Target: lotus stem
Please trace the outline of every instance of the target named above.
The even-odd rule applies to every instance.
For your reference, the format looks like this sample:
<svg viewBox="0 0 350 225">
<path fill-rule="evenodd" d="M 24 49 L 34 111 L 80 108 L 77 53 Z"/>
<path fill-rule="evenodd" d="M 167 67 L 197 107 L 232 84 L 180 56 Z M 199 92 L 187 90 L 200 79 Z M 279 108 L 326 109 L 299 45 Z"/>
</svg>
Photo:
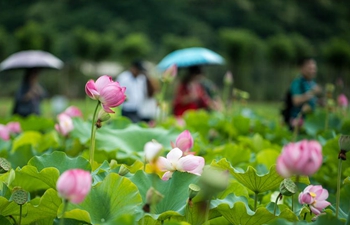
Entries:
<svg viewBox="0 0 350 225">
<path fill-rule="evenodd" d="M 62 216 L 60 220 L 60 225 L 64 225 L 64 213 L 66 212 L 68 205 L 68 200 L 64 199 L 63 202 L 63 207 Z"/>
<path fill-rule="evenodd" d="M 338 170 L 337 185 L 336 202 L 336 216 L 338 219 L 339 212 L 340 196 L 340 190 L 341 180 L 342 164 L 342 160 L 343 159 L 339 158 L 338 165 Z"/>
<path fill-rule="evenodd" d="M 18 225 L 21 225 L 22 213 L 22 205 L 18 205 L 20 206 L 20 210 L 19 219 Z"/>
<path fill-rule="evenodd" d="M 95 109 L 93 116 L 92 122 L 91 135 L 90 154 L 90 160 L 91 168 L 93 167 L 94 159 L 95 143 L 96 126 L 95 125 L 97 113 L 97 111 L 100 105 L 100 104 L 99 100 L 98 102 Z"/>
<path fill-rule="evenodd" d="M 282 197 L 282 195 L 280 192 L 279 194 L 276 198 L 274 208 L 274 217 L 276 214 L 277 207 L 278 203 L 277 205 L 278 202 L 278 199 Z"/>
</svg>

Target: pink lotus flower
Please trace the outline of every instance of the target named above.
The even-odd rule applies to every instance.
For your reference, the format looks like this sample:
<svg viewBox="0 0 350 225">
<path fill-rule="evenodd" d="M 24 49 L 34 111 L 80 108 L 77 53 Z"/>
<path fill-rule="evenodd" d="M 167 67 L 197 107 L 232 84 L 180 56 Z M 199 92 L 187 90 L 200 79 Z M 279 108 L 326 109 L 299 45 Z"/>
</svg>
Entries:
<svg viewBox="0 0 350 225">
<path fill-rule="evenodd" d="M 4 140 L 5 141 L 9 140 L 10 138 L 10 133 L 8 128 L 6 128 L 8 127 L 2 124 L 0 124 L 0 139 Z"/>
<path fill-rule="evenodd" d="M 163 147 L 161 144 L 155 141 L 149 141 L 151 142 L 147 142 L 144 147 L 145 158 L 148 162 L 152 162 L 156 160 L 159 154 Z"/>
<path fill-rule="evenodd" d="M 185 155 L 189 154 L 190 151 L 193 146 L 193 142 L 194 142 L 190 132 L 187 129 L 180 134 L 179 135 L 176 140 L 175 145 L 172 142 L 172 147 L 174 148 L 176 147 L 183 151 L 183 152 Z"/>
<path fill-rule="evenodd" d="M 203 168 L 205 164 L 204 158 L 199 156 L 188 155 L 183 157 L 183 152 L 178 148 L 174 148 L 168 153 L 166 158 L 164 157 L 159 157 L 157 163 L 161 171 L 166 171 L 162 178 L 163 180 L 167 180 L 172 177 L 173 172 L 177 170 L 178 171 L 191 173 L 197 175 L 201 175 Z"/>
<path fill-rule="evenodd" d="M 126 87 L 121 87 L 119 83 L 118 82 L 114 82 L 112 78 L 110 76 L 104 75 L 100 77 L 94 82 L 93 80 L 89 80 L 86 84 L 85 89 L 86 94 L 91 98 L 100 101 L 104 110 L 108 113 L 114 113 L 114 111 L 110 109 L 113 107 L 116 107 L 120 105 L 125 101 L 126 97 L 125 93 Z"/>
<path fill-rule="evenodd" d="M 304 190 L 304 191 L 299 194 L 299 203 L 302 204 L 308 204 L 311 210 L 316 216 L 320 214 L 323 209 L 330 205 L 330 202 L 326 201 L 329 195 L 327 190 L 323 189 L 321 185 L 308 185 Z"/>
<path fill-rule="evenodd" d="M 73 118 L 74 117 L 78 117 L 82 118 L 83 116 L 82 112 L 81 111 L 78 107 L 74 106 L 71 106 L 67 108 L 63 113 Z"/>
<path fill-rule="evenodd" d="M 322 163 L 323 158 L 322 157 L 322 148 L 320 144 L 316 141 L 311 140 L 311 141 L 303 140 L 296 143 L 290 143 L 285 146 L 284 147 L 280 155 L 277 160 L 277 164 L 276 168 L 278 173 L 283 177 L 287 178 L 293 175 L 304 175 L 309 176 L 313 174 L 318 170 Z"/>
<path fill-rule="evenodd" d="M 55 128 L 58 132 L 64 136 L 67 136 L 69 132 L 73 130 L 74 128 L 73 122 L 71 118 L 71 117 L 64 113 L 62 113 L 57 116 L 58 120 L 58 124 L 55 124 Z"/>
<path fill-rule="evenodd" d="M 11 122 L 7 123 L 6 127 L 7 127 L 10 133 L 20 133 L 22 131 L 21 128 L 20 123 L 18 122 Z"/>
<path fill-rule="evenodd" d="M 89 172 L 85 171 L 81 169 L 71 169 L 73 170 L 68 170 L 63 173 L 59 178 L 56 185 L 59 196 L 76 204 L 78 204 L 82 202 L 90 191 L 92 183 L 92 178 Z"/>
<path fill-rule="evenodd" d="M 346 108 L 348 105 L 348 100 L 345 94 L 340 94 L 338 97 L 337 102 L 338 100 L 338 105 L 344 108 Z"/>
</svg>

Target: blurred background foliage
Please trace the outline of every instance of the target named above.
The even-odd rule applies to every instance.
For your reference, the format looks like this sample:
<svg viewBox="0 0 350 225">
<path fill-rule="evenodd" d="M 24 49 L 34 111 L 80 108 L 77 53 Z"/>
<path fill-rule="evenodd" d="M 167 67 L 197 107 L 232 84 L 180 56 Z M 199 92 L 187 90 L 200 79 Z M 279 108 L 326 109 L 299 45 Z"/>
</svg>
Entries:
<svg viewBox="0 0 350 225">
<path fill-rule="evenodd" d="M 43 0 L 0 0 L 0 61 L 16 51 L 31 49 L 41 49 L 51 52 L 63 60 L 67 66 L 61 71 L 45 71 L 45 73 L 59 73 L 59 76 L 42 75 L 43 83 L 52 95 L 61 94 L 73 98 L 84 97 L 83 86 L 90 77 L 85 76 L 80 69 L 82 63 L 88 61 L 93 64 L 105 61 L 117 62 L 126 67 L 132 59 L 141 58 L 156 64 L 167 54 L 177 49 L 195 46 L 205 47 L 215 51 L 224 56 L 227 62 L 224 66 L 205 67 L 207 74 L 220 88 L 225 71 L 231 70 L 234 76 L 235 87 L 249 92 L 253 100 L 281 100 L 289 83 L 297 74 L 296 60 L 304 56 L 315 56 L 319 66 L 318 81 L 323 85 L 328 82 L 334 83 L 340 77 L 345 85 L 350 82 L 350 1 L 314 0 L 267 0 L 263 1 L 249 0 L 147 0 L 122 1 L 106 0 L 101 1 L 85 0 L 61 0 L 57 1 Z M 0 74 L 1 87 L 0 92 L 1 97 L 13 96 L 19 81 L 16 70 Z M 344 84 L 343 91 L 348 92 Z"/>
</svg>

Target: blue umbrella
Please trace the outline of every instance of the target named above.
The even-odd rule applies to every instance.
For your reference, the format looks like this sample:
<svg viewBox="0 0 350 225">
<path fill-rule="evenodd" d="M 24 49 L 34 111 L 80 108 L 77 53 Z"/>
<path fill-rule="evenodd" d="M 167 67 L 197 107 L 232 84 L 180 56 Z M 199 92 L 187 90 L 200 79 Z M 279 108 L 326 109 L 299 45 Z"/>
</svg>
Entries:
<svg viewBox="0 0 350 225">
<path fill-rule="evenodd" d="M 174 64 L 175 64 L 179 67 L 187 67 L 197 65 L 220 64 L 224 64 L 225 62 L 224 58 L 222 57 L 218 54 L 208 49 L 200 47 L 191 47 L 193 48 L 188 48 L 177 50 L 169 54 L 163 58 L 157 66 L 161 71 L 165 70 Z"/>
</svg>

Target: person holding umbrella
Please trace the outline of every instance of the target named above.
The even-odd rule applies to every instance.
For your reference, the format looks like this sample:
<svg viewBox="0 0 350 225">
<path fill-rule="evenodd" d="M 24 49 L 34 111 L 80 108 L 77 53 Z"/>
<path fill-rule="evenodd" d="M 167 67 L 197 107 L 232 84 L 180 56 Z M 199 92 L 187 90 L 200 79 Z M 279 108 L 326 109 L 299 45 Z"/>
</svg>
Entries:
<svg viewBox="0 0 350 225">
<path fill-rule="evenodd" d="M 42 86 L 38 83 L 39 68 L 29 68 L 25 70 L 25 74 L 22 81 L 21 85 L 15 97 L 15 102 L 13 110 L 13 114 L 19 115 L 25 117 L 31 114 L 41 115 L 40 104 L 46 95 L 46 93 Z"/>
<path fill-rule="evenodd" d="M 173 114 L 176 116 L 182 116 L 186 111 L 191 110 L 206 109 L 204 110 L 218 109 L 213 99 L 211 98 L 202 81 L 203 75 L 201 68 L 198 66 L 190 66 L 186 75 L 182 79 L 176 90 L 174 99 L 173 104 Z"/>
</svg>

